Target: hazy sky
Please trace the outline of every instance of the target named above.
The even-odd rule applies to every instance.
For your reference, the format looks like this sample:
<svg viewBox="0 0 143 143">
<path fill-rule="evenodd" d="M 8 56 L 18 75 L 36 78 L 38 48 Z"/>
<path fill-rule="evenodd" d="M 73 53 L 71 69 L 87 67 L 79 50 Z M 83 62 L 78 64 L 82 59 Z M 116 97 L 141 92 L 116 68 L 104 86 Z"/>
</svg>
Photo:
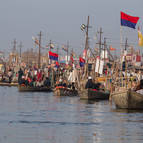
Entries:
<svg viewBox="0 0 143 143">
<path fill-rule="evenodd" d="M 140 18 L 139 24 L 143 26 L 143 0 L 0 0 L 0 50 L 4 50 L 6 53 L 12 49 L 12 41 L 16 38 L 18 42 L 22 41 L 24 46 L 22 50 L 33 48 L 33 42 L 31 37 L 36 36 L 41 29 L 43 35 L 42 38 L 42 45 L 44 46 L 48 43 L 50 39 L 61 47 L 62 44 L 66 44 L 68 40 L 70 44 L 70 48 L 72 48 L 79 53 L 83 50 L 84 38 L 85 33 L 80 30 L 80 25 L 87 22 L 87 16 L 90 15 L 90 24 L 92 27 L 89 31 L 90 43 L 90 47 L 93 49 L 97 41 L 93 40 L 99 28 L 102 27 L 104 32 L 103 37 L 109 38 L 107 43 L 111 45 L 116 48 L 119 48 L 120 38 L 120 11 L 123 11 L 133 16 L 139 16 Z M 130 43 L 137 45 L 137 30 L 133 30 L 129 28 L 123 27 L 123 38 L 128 37 Z"/>
</svg>

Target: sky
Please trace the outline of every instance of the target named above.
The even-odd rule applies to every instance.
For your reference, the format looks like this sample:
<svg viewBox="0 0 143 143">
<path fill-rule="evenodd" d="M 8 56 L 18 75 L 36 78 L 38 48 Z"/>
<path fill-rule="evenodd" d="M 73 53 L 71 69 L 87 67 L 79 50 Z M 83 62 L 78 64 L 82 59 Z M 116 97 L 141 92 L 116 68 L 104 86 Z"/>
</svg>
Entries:
<svg viewBox="0 0 143 143">
<path fill-rule="evenodd" d="M 81 31 L 80 26 L 87 23 L 87 18 L 89 14 L 90 20 L 89 38 L 90 48 L 94 49 L 95 46 L 98 47 L 97 43 L 100 35 L 97 35 L 97 31 L 102 27 L 104 34 L 103 32 L 102 38 L 106 37 L 107 39 L 108 46 L 111 45 L 115 48 L 119 50 L 120 48 L 120 10 L 130 15 L 140 17 L 138 24 L 140 25 L 143 33 L 143 0 L 0 0 L 0 51 L 7 53 L 11 51 L 13 46 L 12 43 L 15 38 L 17 41 L 17 45 L 19 45 L 20 41 L 23 43 L 22 51 L 33 48 L 36 50 L 39 48 L 33 46 L 35 44 L 32 40 L 32 36 L 38 37 L 38 33 L 42 30 L 42 46 L 44 47 L 48 44 L 51 39 L 55 46 L 61 48 L 61 46 L 69 41 L 70 49 L 72 49 L 79 54 L 81 54 L 84 48 L 85 40 L 85 32 Z M 124 43 L 127 36 L 129 43 L 137 48 L 137 28 L 136 30 L 126 27 L 122 27 L 122 35 L 123 41 Z M 47 52 L 43 48 L 43 52 Z M 60 52 L 63 53 L 62 49 Z"/>
</svg>

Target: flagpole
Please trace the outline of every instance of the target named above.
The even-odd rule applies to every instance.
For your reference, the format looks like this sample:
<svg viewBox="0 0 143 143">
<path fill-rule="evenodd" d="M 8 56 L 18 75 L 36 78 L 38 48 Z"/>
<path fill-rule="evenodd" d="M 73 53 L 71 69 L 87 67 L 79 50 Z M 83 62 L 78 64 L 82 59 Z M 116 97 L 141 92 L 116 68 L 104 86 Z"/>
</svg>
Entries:
<svg viewBox="0 0 143 143">
<path fill-rule="evenodd" d="M 120 46 L 121 54 L 123 54 L 123 49 L 122 45 L 123 41 L 122 34 L 122 26 L 120 26 Z"/>
<path fill-rule="evenodd" d="M 122 41 L 123 40 L 122 37 L 122 26 L 120 24 L 120 46 L 121 58 L 121 75 L 122 85 L 123 87 L 123 83 L 122 72 L 123 60 L 122 62 L 123 58 L 123 54 Z"/>
<path fill-rule="evenodd" d="M 69 41 L 67 41 L 67 65 L 68 63 L 68 55 L 69 45 Z"/>
<path fill-rule="evenodd" d="M 39 47 L 38 60 L 38 69 L 42 68 L 41 67 L 41 39 L 42 33 L 41 30 L 38 36 L 39 36 Z"/>
<path fill-rule="evenodd" d="M 49 48 L 50 53 L 51 51 L 51 45 L 52 43 L 50 39 Z M 51 61 L 49 57 L 49 63 L 51 66 Z"/>
</svg>

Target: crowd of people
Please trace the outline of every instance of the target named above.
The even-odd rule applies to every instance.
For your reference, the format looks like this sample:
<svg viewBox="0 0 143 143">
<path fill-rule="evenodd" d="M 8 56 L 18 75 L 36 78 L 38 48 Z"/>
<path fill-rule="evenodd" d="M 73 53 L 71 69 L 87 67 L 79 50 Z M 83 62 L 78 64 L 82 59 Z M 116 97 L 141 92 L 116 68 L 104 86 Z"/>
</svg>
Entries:
<svg viewBox="0 0 143 143">
<path fill-rule="evenodd" d="M 20 68 L 19 71 L 15 72 L 13 69 L 9 68 L 9 69 L 7 72 L 6 77 L 3 73 L 1 76 L 1 82 L 5 82 L 7 76 L 7 81 L 10 83 L 14 81 L 17 81 L 19 85 L 34 86 L 34 87 L 49 86 L 53 85 L 53 87 L 60 86 L 61 86 L 73 89 L 78 89 L 77 85 L 75 86 L 77 79 L 74 77 L 78 77 L 78 78 L 84 74 L 81 74 L 79 69 L 79 73 L 73 72 L 74 70 L 72 69 L 68 70 L 63 67 L 62 66 L 57 69 L 51 68 L 50 66 L 48 67 L 47 67 L 40 69 L 34 67 L 32 68 Z M 128 83 L 131 83 L 131 89 L 135 90 L 137 86 L 141 83 L 140 85 L 143 85 L 143 72 L 141 71 L 135 70 L 137 71 L 127 71 L 127 73 L 123 72 L 122 73 L 122 77 L 123 77 L 127 76 L 131 82 L 128 81 Z M 94 79 L 93 80 L 91 76 L 89 76 L 86 83 L 84 87 L 86 89 L 104 90 L 105 86 L 104 88 L 105 85 L 99 82 L 95 82 Z M 116 78 L 118 83 L 120 82 L 118 79 L 121 76 L 114 73 L 114 76 L 110 75 L 112 76 L 112 81 L 110 82 L 114 82 L 114 78 L 115 80 Z M 140 86 L 140 89 L 142 89 L 142 86 Z M 122 79 L 125 80 L 125 78 Z"/>
<path fill-rule="evenodd" d="M 51 80 L 50 76 L 51 77 L 49 69 L 45 70 L 45 71 L 42 69 L 28 69 L 22 70 L 20 67 L 20 70 L 18 72 L 18 84 L 21 85 L 23 84 L 27 86 L 34 86 L 38 87 L 43 86 L 51 86 Z"/>
</svg>

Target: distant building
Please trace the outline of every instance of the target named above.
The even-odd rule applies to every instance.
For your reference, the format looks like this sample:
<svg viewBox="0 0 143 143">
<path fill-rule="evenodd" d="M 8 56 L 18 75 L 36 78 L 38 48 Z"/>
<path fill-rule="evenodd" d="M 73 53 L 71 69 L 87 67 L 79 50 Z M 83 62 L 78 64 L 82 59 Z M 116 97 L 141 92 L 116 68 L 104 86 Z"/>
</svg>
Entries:
<svg viewBox="0 0 143 143">
<path fill-rule="evenodd" d="M 19 56 L 17 52 L 11 52 L 9 55 L 9 64 L 10 66 L 14 66 L 18 65 L 19 61 Z"/>
<path fill-rule="evenodd" d="M 31 50 L 28 50 L 22 53 L 21 60 L 21 62 L 27 64 L 25 65 L 30 66 L 37 65 L 38 61 L 38 56 L 37 52 L 34 52 L 33 49 L 29 49 Z"/>
</svg>

